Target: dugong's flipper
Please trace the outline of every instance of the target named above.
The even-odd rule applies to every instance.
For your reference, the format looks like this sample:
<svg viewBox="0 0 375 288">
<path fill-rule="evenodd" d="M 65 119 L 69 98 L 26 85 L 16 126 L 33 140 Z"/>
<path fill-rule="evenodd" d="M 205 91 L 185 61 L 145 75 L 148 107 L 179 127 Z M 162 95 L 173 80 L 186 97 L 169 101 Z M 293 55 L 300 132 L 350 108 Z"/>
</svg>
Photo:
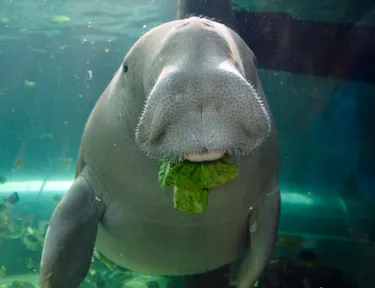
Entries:
<svg viewBox="0 0 375 288">
<path fill-rule="evenodd" d="M 75 288 L 79 286 L 87 274 L 90 265 L 97 233 L 98 222 L 104 210 L 104 206 L 102 202 L 98 200 L 93 191 L 87 182 L 82 176 L 78 176 L 65 196 L 54 211 L 46 235 L 42 256 L 40 271 L 39 287 L 44 288 Z"/>
<path fill-rule="evenodd" d="M 261 201 L 259 206 L 255 207 L 249 221 L 250 227 L 250 239 L 251 243 L 250 248 L 240 268 L 239 275 L 237 279 L 237 288 L 251 288 L 260 277 L 272 255 L 274 248 L 277 236 L 280 213 L 280 191 L 277 182 L 273 182 Z"/>
</svg>

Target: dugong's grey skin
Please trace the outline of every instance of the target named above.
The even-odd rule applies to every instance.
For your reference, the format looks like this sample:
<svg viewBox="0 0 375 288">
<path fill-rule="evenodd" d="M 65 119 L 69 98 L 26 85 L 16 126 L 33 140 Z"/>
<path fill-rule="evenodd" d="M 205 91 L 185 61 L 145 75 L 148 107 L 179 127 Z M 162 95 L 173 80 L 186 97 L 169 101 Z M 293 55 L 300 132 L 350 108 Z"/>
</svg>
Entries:
<svg viewBox="0 0 375 288">
<path fill-rule="evenodd" d="M 119 265 L 138 272 L 167 275 L 186 275 L 206 272 L 235 261 L 246 250 L 248 254 L 242 264 L 237 283 L 238 288 L 251 287 L 261 274 L 273 251 L 279 220 L 280 200 L 277 163 L 278 151 L 276 131 L 256 69 L 254 54 L 237 34 L 223 25 L 206 19 L 193 17 L 163 24 L 151 30 L 140 38 L 126 55 L 123 63 L 93 109 L 83 132 L 75 181 L 52 215 L 43 250 L 40 274 L 40 287 L 77 287 L 87 274 L 94 246 L 106 257 Z M 172 188 L 166 192 L 159 187 L 157 176 L 159 167 L 158 158 L 181 159 L 189 152 L 210 150 L 225 149 L 239 165 L 239 176 L 232 182 L 211 191 L 209 195 L 209 206 L 206 212 L 199 214 L 186 213 L 174 210 Z"/>
</svg>

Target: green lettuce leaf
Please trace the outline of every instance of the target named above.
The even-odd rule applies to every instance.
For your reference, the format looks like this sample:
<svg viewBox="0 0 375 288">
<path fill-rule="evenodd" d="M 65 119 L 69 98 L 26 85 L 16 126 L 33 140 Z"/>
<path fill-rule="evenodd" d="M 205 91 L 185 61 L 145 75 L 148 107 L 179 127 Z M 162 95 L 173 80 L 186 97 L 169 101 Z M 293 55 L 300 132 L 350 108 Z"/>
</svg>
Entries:
<svg viewBox="0 0 375 288">
<path fill-rule="evenodd" d="M 174 205 L 175 209 L 186 212 L 192 212 L 197 213 L 204 212 L 208 205 L 208 194 L 209 190 L 224 184 L 228 183 L 238 176 L 238 169 L 236 165 L 227 163 L 223 160 L 219 160 L 217 161 L 200 163 L 187 161 L 179 162 L 172 162 L 162 161 L 158 174 L 160 186 L 164 189 L 173 184 L 175 185 L 174 192 Z"/>
<path fill-rule="evenodd" d="M 201 213 L 205 211 L 208 205 L 208 190 L 194 191 L 189 191 L 174 185 L 174 208 L 180 211 L 185 212 L 197 213 Z"/>
</svg>

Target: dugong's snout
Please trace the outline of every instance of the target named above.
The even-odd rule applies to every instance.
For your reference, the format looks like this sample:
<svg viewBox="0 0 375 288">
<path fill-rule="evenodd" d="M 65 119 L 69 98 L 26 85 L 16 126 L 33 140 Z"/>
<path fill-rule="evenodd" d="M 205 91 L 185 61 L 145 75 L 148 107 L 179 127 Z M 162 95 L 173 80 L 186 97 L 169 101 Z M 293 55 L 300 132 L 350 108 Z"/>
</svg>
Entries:
<svg viewBox="0 0 375 288">
<path fill-rule="evenodd" d="M 210 161 L 222 158 L 224 154 L 237 155 L 246 155 L 251 153 L 265 142 L 270 133 L 271 126 L 269 114 L 262 98 L 251 84 L 238 72 L 231 66 L 226 63 L 222 63 L 216 67 L 207 68 L 206 71 L 194 71 L 181 69 L 177 67 L 167 67 L 160 75 L 149 95 L 139 121 L 136 133 L 136 141 L 142 151 L 151 158 L 158 159 L 181 159 L 186 158 L 192 161 Z"/>
</svg>

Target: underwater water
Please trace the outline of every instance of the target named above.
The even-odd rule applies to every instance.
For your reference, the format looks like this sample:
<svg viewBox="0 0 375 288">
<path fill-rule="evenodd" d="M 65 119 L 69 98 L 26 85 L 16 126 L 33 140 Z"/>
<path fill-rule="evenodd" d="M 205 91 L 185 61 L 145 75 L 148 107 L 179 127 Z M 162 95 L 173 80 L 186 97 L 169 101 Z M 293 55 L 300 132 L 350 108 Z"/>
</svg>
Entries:
<svg viewBox="0 0 375 288">
<path fill-rule="evenodd" d="M 232 0 L 240 33 L 257 57 L 260 77 L 279 133 L 280 161 L 280 185 L 282 201 L 279 236 L 272 263 L 267 273 L 272 274 L 278 258 L 293 261 L 301 251 L 312 251 L 318 260 L 312 263 L 316 269 L 323 269 L 321 263 L 346 275 L 361 288 L 374 287 L 375 247 L 375 119 L 375 9 L 371 1 L 299 1 L 274 1 Z M 46 228 L 53 211 L 73 182 L 79 145 L 85 123 L 96 102 L 121 64 L 124 56 L 139 37 L 157 25 L 176 19 L 178 4 L 175 0 L 73 0 L 67 1 L 5 0 L 0 3 L 0 251 L 0 287 L 37 287 L 39 267 Z M 143 275 L 114 265 L 95 252 L 89 273 L 81 287 L 170 287 L 183 287 L 184 277 Z M 282 286 L 311 288 L 319 286 Z M 262 284 L 258 287 L 282 287 Z"/>
</svg>

